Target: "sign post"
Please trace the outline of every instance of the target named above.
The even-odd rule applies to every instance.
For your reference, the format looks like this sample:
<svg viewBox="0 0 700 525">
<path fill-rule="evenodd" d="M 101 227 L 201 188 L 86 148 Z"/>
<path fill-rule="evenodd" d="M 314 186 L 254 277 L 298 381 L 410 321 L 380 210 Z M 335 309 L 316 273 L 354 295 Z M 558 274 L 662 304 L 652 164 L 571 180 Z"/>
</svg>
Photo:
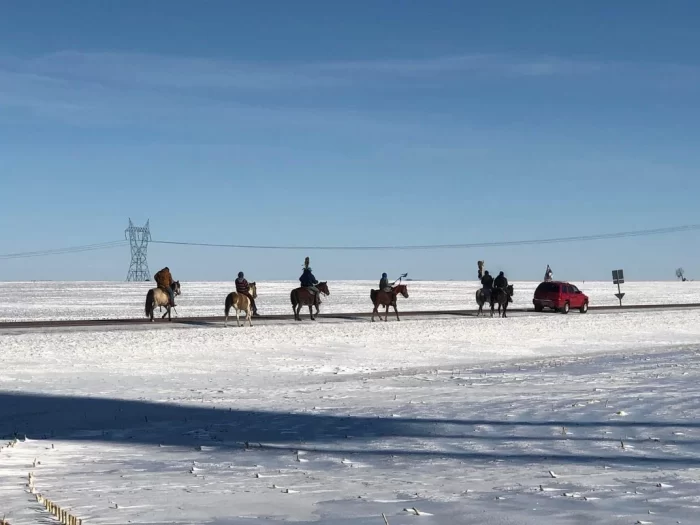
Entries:
<svg viewBox="0 0 700 525">
<path fill-rule="evenodd" d="M 621 292 L 620 285 L 624 283 L 624 274 L 622 269 L 612 271 L 613 283 L 618 286 L 618 293 L 614 295 L 619 299 L 620 307 L 622 306 L 622 299 L 626 293 Z"/>
</svg>

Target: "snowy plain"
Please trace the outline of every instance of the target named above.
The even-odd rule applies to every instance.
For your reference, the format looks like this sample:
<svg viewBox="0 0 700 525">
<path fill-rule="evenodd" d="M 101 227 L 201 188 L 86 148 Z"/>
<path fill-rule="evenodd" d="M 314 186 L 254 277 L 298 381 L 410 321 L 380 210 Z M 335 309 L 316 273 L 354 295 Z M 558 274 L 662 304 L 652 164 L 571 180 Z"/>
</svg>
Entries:
<svg viewBox="0 0 700 525">
<path fill-rule="evenodd" d="M 0 321 L 133 318 L 143 317 L 146 293 L 153 283 L 95 282 L 0 282 Z M 408 281 L 409 299 L 399 298 L 399 311 L 444 310 L 472 309 L 476 307 L 474 296 L 478 286 L 474 281 Z M 621 286 L 625 293 L 624 304 L 700 303 L 700 282 L 670 282 L 628 282 Z M 178 300 L 177 314 L 185 317 L 222 315 L 225 296 L 235 288 L 233 282 L 182 282 L 182 294 Z M 323 299 L 322 313 L 346 313 L 371 311 L 372 307 L 369 297 L 369 290 L 379 284 L 373 281 L 329 281 L 330 296 Z M 289 292 L 299 284 L 295 281 L 258 282 L 258 301 L 261 314 L 291 314 Z M 609 282 L 577 282 L 572 282 L 589 296 L 591 305 L 617 305 L 615 295 L 618 289 Z M 514 282 L 515 293 L 513 307 L 532 307 L 532 298 L 538 282 Z"/>
<path fill-rule="evenodd" d="M 386 524 L 431 524 L 646 524 L 696 523 L 700 499 L 700 309 L 598 314 L 547 314 L 507 319 L 443 318 L 408 318 L 399 323 L 322 321 L 233 327 L 163 324 L 111 329 L 0 330 L 0 457 L 0 515 L 15 525 L 50 521 L 25 487 L 29 472 L 34 473 L 36 490 L 84 519 L 84 524 L 276 524 L 282 521 L 331 525 Z M 97 305 L 103 287 L 87 291 L 84 284 L 55 283 L 54 305 L 18 301 L 2 315 L 24 319 L 44 316 L 138 316 L 140 308 L 124 312 Z M 410 283 L 404 310 L 430 308 L 435 297 L 448 308 L 470 307 L 475 285 L 464 283 Z M 630 283 L 627 290 L 637 303 L 697 302 L 695 283 Z M 371 283 L 337 283 L 323 310 L 359 311 Z M 189 296 L 183 294 L 181 315 L 213 315 L 221 285 L 190 284 L 193 312 L 183 313 Z M 290 282 L 270 285 L 264 308 L 284 308 Z M 111 283 L 124 311 L 131 307 L 125 298 L 141 299 L 146 288 Z M 612 290 L 608 283 L 579 286 L 601 303 Z M 440 290 L 461 285 L 467 303 L 449 303 Z"/>
</svg>

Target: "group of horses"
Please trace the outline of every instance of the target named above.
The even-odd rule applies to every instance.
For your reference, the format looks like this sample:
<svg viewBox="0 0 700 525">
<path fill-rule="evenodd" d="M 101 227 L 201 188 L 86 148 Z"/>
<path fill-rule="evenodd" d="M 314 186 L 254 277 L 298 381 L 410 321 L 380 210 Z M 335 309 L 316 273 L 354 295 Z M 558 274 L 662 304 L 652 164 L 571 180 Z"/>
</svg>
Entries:
<svg viewBox="0 0 700 525">
<path fill-rule="evenodd" d="M 397 297 L 401 294 L 405 299 L 409 297 L 407 285 L 403 284 L 397 284 L 389 291 L 371 289 L 370 298 L 374 307 L 370 321 L 374 322 L 376 313 L 380 321 L 388 321 L 389 307 L 393 307 L 398 322 L 400 319 L 397 308 Z M 477 316 L 483 315 L 483 307 L 486 302 L 490 302 L 491 317 L 493 317 L 497 304 L 499 317 L 506 317 L 506 311 L 514 292 L 512 285 L 508 285 L 505 289 L 493 289 L 489 297 L 486 297 L 482 288 L 476 291 L 476 301 L 479 307 Z M 304 287 L 299 287 L 292 290 L 290 294 L 290 299 L 294 315 L 294 320 L 301 321 L 300 311 L 303 306 L 308 306 L 311 321 L 316 319 L 313 309 L 319 314 L 320 295 L 316 294 Z M 240 313 L 245 312 L 249 326 L 252 326 L 251 302 L 248 296 L 234 291 L 228 294 L 225 299 L 225 325 L 227 325 L 231 308 L 235 309 L 237 324 L 241 326 Z M 156 307 L 165 307 L 166 311 L 161 318 L 167 317 L 171 321 L 171 307 L 168 293 L 160 288 L 153 288 L 148 291 L 145 304 L 145 314 L 154 322 L 154 311 Z M 326 296 L 330 295 L 327 282 L 320 282 L 316 286 L 320 293 Z M 249 294 L 253 299 L 257 299 L 257 286 L 254 282 L 249 284 Z M 181 292 L 180 281 L 175 281 L 172 286 L 174 296 L 179 296 Z M 385 315 L 383 320 L 379 309 L 380 305 L 385 307 Z"/>
<path fill-rule="evenodd" d="M 483 289 L 476 290 L 476 301 L 479 307 L 477 314 L 477 317 L 483 314 L 483 306 L 488 301 L 490 305 L 490 313 L 492 318 L 494 316 L 495 306 L 498 305 L 498 311 L 499 317 L 507 318 L 506 312 L 508 305 L 512 300 L 514 293 L 513 285 L 508 284 L 505 288 L 496 288 L 492 289 L 489 297 L 486 296 Z"/>
</svg>

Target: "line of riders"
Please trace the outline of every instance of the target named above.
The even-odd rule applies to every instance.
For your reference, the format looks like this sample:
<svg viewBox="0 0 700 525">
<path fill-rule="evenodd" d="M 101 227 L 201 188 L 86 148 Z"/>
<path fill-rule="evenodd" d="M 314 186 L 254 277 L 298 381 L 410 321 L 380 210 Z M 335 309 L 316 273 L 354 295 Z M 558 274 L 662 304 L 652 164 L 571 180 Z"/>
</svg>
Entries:
<svg viewBox="0 0 700 525">
<path fill-rule="evenodd" d="M 174 287 L 175 283 L 169 268 L 165 267 L 159 271 L 154 276 L 154 280 L 158 289 L 162 290 L 169 296 L 169 307 L 176 307 L 175 300 L 175 291 Z M 320 298 L 320 290 L 315 286 L 320 283 L 315 277 L 307 263 L 304 268 L 302 274 L 299 278 L 301 287 L 306 289 L 309 293 L 315 297 L 314 305 L 317 306 L 321 303 Z M 251 293 L 250 284 L 245 278 L 243 271 L 239 272 L 235 281 L 236 292 L 248 298 L 250 302 L 253 316 L 258 318 L 259 316 L 255 299 Z M 394 289 L 393 283 L 390 283 L 388 278 L 387 273 L 383 273 L 379 283 L 379 289 L 390 294 Z M 485 277 L 488 276 L 488 271 Z"/>
<path fill-rule="evenodd" d="M 506 293 L 508 293 L 508 280 L 502 270 L 495 279 L 490 274 L 488 270 L 486 270 L 481 280 L 482 288 L 482 292 L 486 301 L 490 303 L 492 295 L 495 290 L 501 290 Z M 512 298 L 509 297 L 509 302 L 512 302 Z"/>
</svg>

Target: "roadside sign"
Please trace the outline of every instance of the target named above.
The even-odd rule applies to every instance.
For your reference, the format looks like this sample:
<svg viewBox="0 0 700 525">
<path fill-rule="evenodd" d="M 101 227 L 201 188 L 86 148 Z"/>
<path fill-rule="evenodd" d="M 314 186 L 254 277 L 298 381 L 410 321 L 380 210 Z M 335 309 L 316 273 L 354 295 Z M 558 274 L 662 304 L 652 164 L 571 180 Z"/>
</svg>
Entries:
<svg viewBox="0 0 700 525">
<path fill-rule="evenodd" d="M 613 270 L 612 272 L 613 284 L 623 284 L 624 282 L 624 274 L 622 269 L 618 269 L 620 270 Z"/>
<path fill-rule="evenodd" d="M 613 284 L 618 286 L 618 291 L 615 295 L 618 299 L 621 307 L 622 305 L 622 299 L 625 295 L 625 293 L 621 292 L 620 285 L 624 283 L 624 274 L 622 269 L 612 271 Z"/>
</svg>

